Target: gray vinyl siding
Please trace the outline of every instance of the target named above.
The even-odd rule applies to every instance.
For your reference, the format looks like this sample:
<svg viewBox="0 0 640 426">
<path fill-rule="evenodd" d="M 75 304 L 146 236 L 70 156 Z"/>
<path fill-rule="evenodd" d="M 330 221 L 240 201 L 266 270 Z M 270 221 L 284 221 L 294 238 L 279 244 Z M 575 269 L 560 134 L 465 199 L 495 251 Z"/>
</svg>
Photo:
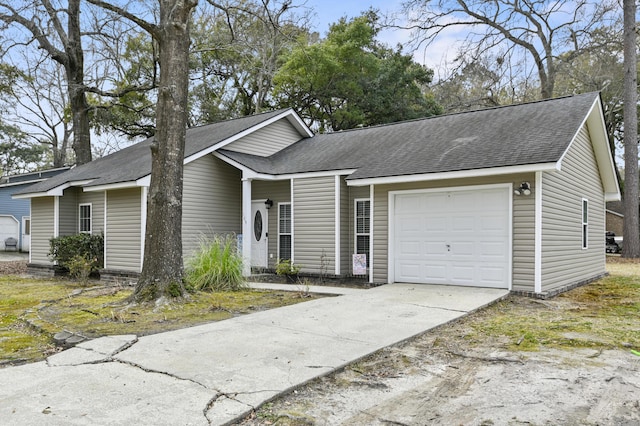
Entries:
<svg viewBox="0 0 640 426">
<path fill-rule="evenodd" d="M 286 118 L 277 121 L 268 126 L 262 128 L 226 146 L 225 149 L 232 151 L 267 157 L 279 151 L 296 142 L 302 138 L 298 132 Z"/>
<path fill-rule="evenodd" d="M 141 188 L 130 188 L 132 189 L 112 190 L 107 191 L 107 212 L 105 240 L 106 269 L 139 272 L 141 271 Z"/>
<path fill-rule="evenodd" d="M 370 186 L 364 186 L 362 187 L 349 187 L 349 191 L 348 208 L 349 212 L 348 235 L 348 272 L 352 275 L 352 255 L 356 252 L 355 243 L 355 199 L 370 199 Z"/>
<path fill-rule="evenodd" d="M 31 249 L 30 254 L 32 263 L 37 264 L 50 264 L 52 263 L 48 257 L 50 246 L 49 241 L 54 235 L 54 197 L 40 197 L 31 199 Z"/>
<path fill-rule="evenodd" d="M 186 165 L 184 171 L 183 208 L 182 226 L 183 256 L 186 261 L 199 246 L 201 238 L 206 235 L 234 233 L 238 234 L 242 232 L 242 184 L 240 171 L 211 155 L 207 155 Z"/>
<path fill-rule="evenodd" d="M 78 204 L 86 204 L 90 203 L 92 207 L 91 209 L 92 231 L 93 234 L 99 234 L 103 232 L 104 228 L 104 192 L 80 192 L 78 195 Z M 78 206 L 76 215 L 79 215 L 79 208 Z M 75 228 L 79 229 L 79 224 L 77 224 Z"/>
<path fill-rule="evenodd" d="M 518 186 L 522 182 L 530 182 L 532 194 L 529 196 L 513 196 L 513 255 L 512 290 L 517 291 L 526 291 L 531 292 L 535 290 L 534 280 L 535 278 L 535 194 L 537 189 L 535 186 L 535 173 L 515 181 L 513 186 Z"/>
<path fill-rule="evenodd" d="M 64 191 L 64 195 L 59 198 L 59 236 L 72 235 L 79 233 L 78 212 L 78 196 L 80 189 L 76 188 L 69 188 Z"/>
<path fill-rule="evenodd" d="M 562 163 L 561 171 L 544 173 L 542 183 L 543 190 L 542 213 L 542 291 L 545 292 L 580 282 L 605 273 L 605 260 L 604 235 L 605 229 L 604 194 L 588 132 L 585 126 L 579 133 L 566 155 Z M 582 249 L 582 198 L 588 199 L 588 249 Z"/>
<path fill-rule="evenodd" d="M 374 186 L 374 201 L 372 205 L 374 218 L 373 229 L 373 253 L 374 283 L 388 283 L 388 199 L 390 191 L 442 188 L 505 183 L 510 183 L 515 187 L 526 181 L 533 185 L 535 180 L 533 174 L 521 174 L 492 177 L 484 177 L 398 184 L 378 185 Z M 534 195 L 527 197 L 514 197 L 512 231 L 513 259 L 512 263 L 513 271 L 512 282 L 514 287 L 533 289 L 534 276 L 533 263 L 533 250 L 534 240 L 533 236 Z M 532 256 L 527 259 L 528 252 Z"/>
<path fill-rule="evenodd" d="M 335 181 L 334 176 L 298 179 L 293 179 L 293 191 L 294 201 L 293 205 L 294 247 L 294 263 L 302 266 L 301 272 L 320 274 L 325 273 L 333 274 L 335 270 Z M 322 271 L 321 264 L 323 254 L 326 271 Z"/>
<path fill-rule="evenodd" d="M 282 181 L 252 181 L 252 199 L 272 199 L 273 205 L 268 211 L 268 258 L 268 268 L 275 268 L 278 256 L 278 203 L 291 202 L 291 189 L 290 180 Z"/>
</svg>

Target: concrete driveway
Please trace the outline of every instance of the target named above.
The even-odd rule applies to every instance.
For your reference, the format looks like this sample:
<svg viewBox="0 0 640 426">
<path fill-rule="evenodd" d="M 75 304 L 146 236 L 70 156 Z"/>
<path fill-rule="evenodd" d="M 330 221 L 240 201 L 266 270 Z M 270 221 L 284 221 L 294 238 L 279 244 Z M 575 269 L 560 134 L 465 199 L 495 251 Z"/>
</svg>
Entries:
<svg viewBox="0 0 640 426">
<path fill-rule="evenodd" d="M 242 418 L 254 408 L 317 377 L 325 375 L 389 345 L 395 344 L 472 312 L 505 296 L 506 290 L 444 286 L 393 284 L 366 290 L 320 288 L 341 295 L 307 302 L 186 329 L 147 336 L 111 336 L 89 341 L 51 357 L 47 361 L 0 370 L 0 418 L 5 425 L 129 424 L 144 425 L 217 425 L 231 423 Z"/>
</svg>

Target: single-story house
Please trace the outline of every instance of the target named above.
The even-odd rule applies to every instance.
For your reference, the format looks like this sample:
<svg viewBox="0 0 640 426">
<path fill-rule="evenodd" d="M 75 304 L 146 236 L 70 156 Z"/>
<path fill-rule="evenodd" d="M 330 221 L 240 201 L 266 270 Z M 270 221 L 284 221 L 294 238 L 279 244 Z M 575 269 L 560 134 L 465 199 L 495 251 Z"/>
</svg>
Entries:
<svg viewBox="0 0 640 426">
<path fill-rule="evenodd" d="M 371 283 L 401 282 L 506 288 L 515 292 L 546 296 L 605 275 L 605 202 L 621 198 L 606 133 L 601 100 L 598 92 L 575 96 L 434 117 L 353 130 L 314 135 L 293 110 L 281 110 L 188 129 L 184 161 L 183 248 L 186 260 L 191 255 L 203 233 L 236 233 L 241 236 L 246 275 L 254 268 L 274 268 L 278 259 L 290 259 L 305 272 L 342 277 L 361 274 Z M 150 139 L 17 192 L 16 197 L 31 199 L 32 240 L 31 265 L 51 265 L 47 255 L 50 237 L 80 232 L 105 233 L 105 271 L 140 272 L 143 260 L 147 194 L 150 180 Z"/>
<path fill-rule="evenodd" d="M 28 199 L 13 199 L 11 195 L 15 192 L 23 189 L 35 183 L 43 181 L 50 177 L 54 176 L 68 170 L 69 166 L 60 168 L 51 169 L 35 172 L 11 175 L 0 178 L 0 250 L 6 249 L 5 242 L 8 238 L 13 238 L 18 242 L 17 249 L 24 252 L 28 252 L 30 248 L 30 203 Z"/>
</svg>

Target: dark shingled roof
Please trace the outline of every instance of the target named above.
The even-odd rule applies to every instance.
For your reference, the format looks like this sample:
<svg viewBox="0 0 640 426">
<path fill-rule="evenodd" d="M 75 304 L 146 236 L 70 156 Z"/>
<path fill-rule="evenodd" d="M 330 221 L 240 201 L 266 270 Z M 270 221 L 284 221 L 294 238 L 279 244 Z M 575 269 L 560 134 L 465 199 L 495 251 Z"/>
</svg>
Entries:
<svg viewBox="0 0 640 426">
<path fill-rule="evenodd" d="M 459 171 L 559 162 L 599 96 L 596 92 L 581 95 L 434 117 L 360 129 L 318 135 L 303 139 L 267 158 L 220 149 L 219 153 L 257 172 L 275 175 L 322 171 L 356 169 L 347 179 L 361 179 Z M 134 181 L 151 174 L 150 138 L 117 152 L 28 187 L 15 194 L 42 193 L 70 182 L 92 180 L 88 187 Z M 281 110 L 188 129 L 185 150 L 185 157 L 199 152 L 285 112 Z"/>
<path fill-rule="evenodd" d="M 257 172 L 271 174 L 284 174 L 319 171 L 357 169 L 348 179 L 358 179 L 470 170 L 522 165 L 553 163 L 559 161 L 581 126 L 599 96 L 596 92 L 587 94 L 469 112 L 439 116 L 373 127 L 319 135 L 304 139 L 267 158 L 223 150 L 218 152 Z"/>
<path fill-rule="evenodd" d="M 150 146 L 152 138 L 143 141 L 91 162 L 74 168 L 66 172 L 51 178 L 43 182 L 37 183 L 15 193 L 14 195 L 45 192 L 70 182 L 92 180 L 87 186 L 95 186 L 135 181 L 151 173 L 151 157 Z M 284 112 L 284 109 L 271 112 L 192 128 L 187 130 L 185 149 L 185 158 L 201 151 L 274 117 Z"/>
</svg>

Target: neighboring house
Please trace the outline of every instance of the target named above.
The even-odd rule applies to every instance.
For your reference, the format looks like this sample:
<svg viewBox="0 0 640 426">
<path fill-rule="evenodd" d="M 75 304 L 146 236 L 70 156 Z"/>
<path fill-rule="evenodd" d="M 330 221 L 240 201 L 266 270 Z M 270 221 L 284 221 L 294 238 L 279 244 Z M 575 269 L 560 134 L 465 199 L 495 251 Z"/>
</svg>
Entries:
<svg viewBox="0 0 640 426">
<path fill-rule="evenodd" d="M 202 233 L 242 233 L 244 259 L 250 259 L 245 268 L 273 268 L 278 258 L 289 259 L 302 266 L 302 272 L 350 277 L 353 271 L 352 254 L 366 254 L 365 277 L 371 283 L 401 282 L 496 287 L 543 297 L 605 275 L 605 202 L 620 198 L 605 128 L 600 96 L 593 93 L 571 97 L 428 118 L 356 130 L 314 135 L 292 110 L 279 111 L 188 129 L 184 163 L 183 248 L 186 260 L 192 254 Z M 81 232 L 103 232 L 105 237 L 105 271 L 140 272 L 143 260 L 146 205 L 151 168 L 149 139 L 24 190 L 17 197 L 32 199 L 32 265 L 51 265 L 47 255 L 50 237 Z"/>
<path fill-rule="evenodd" d="M 1 177 L 0 180 L 0 250 L 5 250 L 4 246 L 6 238 L 15 238 L 18 242 L 18 250 L 28 252 L 30 245 L 30 201 L 27 199 L 12 199 L 12 194 L 33 184 L 39 182 L 68 170 L 68 167 L 60 168 L 41 171 Z"/>
<path fill-rule="evenodd" d="M 623 236 L 624 218 L 623 210 L 623 205 L 621 201 L 612 201 L 606 203 L 606 231 L 615 233 L 616 237 L 620 238 Z"/>
</svg>

